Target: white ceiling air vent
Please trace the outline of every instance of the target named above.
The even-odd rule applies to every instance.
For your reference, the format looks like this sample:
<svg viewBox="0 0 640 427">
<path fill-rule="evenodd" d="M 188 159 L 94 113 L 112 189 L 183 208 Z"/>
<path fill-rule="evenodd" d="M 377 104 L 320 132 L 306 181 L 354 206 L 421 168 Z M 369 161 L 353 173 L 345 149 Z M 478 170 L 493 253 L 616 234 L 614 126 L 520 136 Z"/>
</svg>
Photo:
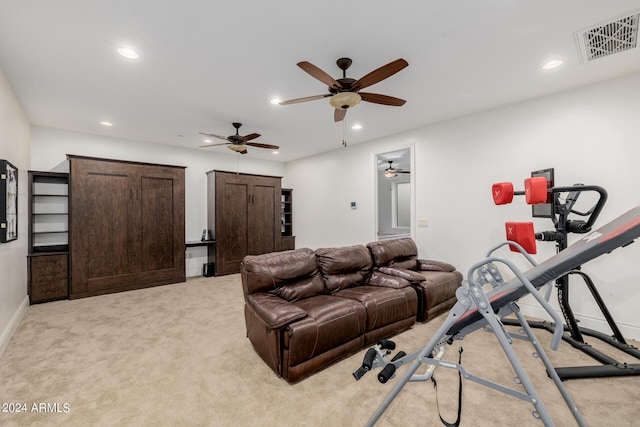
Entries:
<svg viewBox="0 0 640 427">
<path fill-rule="evenodd" d="M 638 23 L 640 15 L 640 11 L 635 11 L 614 19 L 574 33 L 580 53 L 581 59 L 583 63 L 627 50 L 635 48 L 637 44 Z"/>
</svg>

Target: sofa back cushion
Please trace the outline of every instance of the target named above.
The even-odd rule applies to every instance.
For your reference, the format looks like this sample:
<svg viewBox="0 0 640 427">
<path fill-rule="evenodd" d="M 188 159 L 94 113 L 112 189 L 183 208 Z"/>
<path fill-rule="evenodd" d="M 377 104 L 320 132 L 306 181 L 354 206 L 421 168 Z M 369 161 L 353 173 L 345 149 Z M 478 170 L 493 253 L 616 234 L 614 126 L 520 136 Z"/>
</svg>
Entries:
<svg viewBox="0 0 640 427">
<path fill-rule="evenodd" d="M 325 287 L 317 266 L 315 254 L 311 249 L 304 248 L 295 250 L 258 255 L 248 255 L 243 259 L 241 268 L 243 288 L 245 295 L 260 292 L 270 292 L 282 298 L 291 302 L 319 295 L 325 294 Z"/>
<path fill-rule="evenodd" d="M 418 252 L 417 247 L 412 238 L 406 238 L 392 239 L 368 243 L 367 246 L 373 257 L 374 262 L 377 267 L 385 266 L 403 269 L 415 270 L 417 267 L 417 256 Z"/>
<path fill-rule="evenodd" d="M 333 293 L 343 289 L 366 284 L 373 267 L 373 262 L 369 251 L 364 245 L 355 245 L 355 246 L 332 248 L 321 248 L 316 250 L 316 255 L 318 266 L 323 278 L 328 292 Z"/>
</svg>

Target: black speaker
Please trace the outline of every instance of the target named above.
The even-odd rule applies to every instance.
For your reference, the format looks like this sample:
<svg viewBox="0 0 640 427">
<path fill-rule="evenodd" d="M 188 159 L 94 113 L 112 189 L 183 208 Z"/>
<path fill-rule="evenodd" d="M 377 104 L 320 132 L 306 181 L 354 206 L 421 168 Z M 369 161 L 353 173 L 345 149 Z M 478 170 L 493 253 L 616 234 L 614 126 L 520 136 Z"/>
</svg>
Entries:
<svg viewBox="0 0 640 427">
<path fill-rule="evenodd" d="M 212 262 L 211 263 L 207 263 L 203 264 L 203 276 L 206 277 L 213 277 L 215 273 L 215 264 L 216 263 Z"/>
</svg>

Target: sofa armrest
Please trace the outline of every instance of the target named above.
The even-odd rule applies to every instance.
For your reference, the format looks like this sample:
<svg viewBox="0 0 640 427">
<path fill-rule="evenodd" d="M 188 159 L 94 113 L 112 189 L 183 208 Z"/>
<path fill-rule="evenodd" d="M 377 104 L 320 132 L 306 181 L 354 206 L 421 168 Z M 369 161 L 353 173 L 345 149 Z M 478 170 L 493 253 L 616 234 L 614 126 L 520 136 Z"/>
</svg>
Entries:
<svg viewBox="0 0 640 427">
<path fill-rule="evenodd" d="M 379 270 L 380 272 L 388 275 L 402 278 L 412 283 L 420 282 L 426 280 L 425 277 L 415 271 L 404 269 L 389 267 L 380 267 Z"/>
<path fill-rule="evenodd" d="M 247 296 L 246 301 L 249 306 L 254 310 L 256 314 L 266 325 L 270 329 L 278 329 L 292 322 L 303 318 L 307 316 L 306 311 L 283 299 L 275 295 L 266 293 L 255 293 Z"/>
<path fill-rule="evenodd" d="M 375 286 L 387 287 L 389 288 L 400 289 L 411 286 L 411 284 L 408 280 L 401 277 L 391 275 L 382 273 L 378 271 L 374 271 L 371 275 L 369 279 L 367 284 Z"/>
<path fill-rule="evenodd" d="M 452 272 L 456 270 L 454 266 L 445 262 L 430 260 L 417 259 L 417 266 L 418 270 L 425 271 L 431 271 Z"/>
</svg>

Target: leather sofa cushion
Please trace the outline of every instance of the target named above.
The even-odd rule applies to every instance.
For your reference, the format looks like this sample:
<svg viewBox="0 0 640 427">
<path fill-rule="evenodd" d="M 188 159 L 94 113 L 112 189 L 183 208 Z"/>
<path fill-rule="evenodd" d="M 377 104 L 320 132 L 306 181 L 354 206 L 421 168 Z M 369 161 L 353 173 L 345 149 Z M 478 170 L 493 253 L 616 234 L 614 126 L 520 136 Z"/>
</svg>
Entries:
<svg viewBox="0 0 640 427">
<path fill-rule="evenodd" d="M 417 283 L 425 280 L 424 275 L 414 271 L 406 269 L 391 267 L 380 267 L 379 270 L 381 273 L 403 278 L 411 283 Z"/>
<path fill-rule="evenodd" d="M 411 284 L 408 280 L 401 277 L 384 274 L 379 271 L 373 271 L 369 279 L 368 284 L 374 286 L 380 286 L 399 289 L 411 286 Z"/>
<path fill-rule="evenodd" d="M 306 312 L 306 317 L 289 325 L 286 332 L 284 345 L 289 349 L 289 366 L 294 366 L 332 349 L 364 334 L 367 315 L 364 306 L 357 301 L 325 295 L 321 295 L 295 302 L 294 304 Z"/>
<path fill-rule="evenodd" d="M 320 248 L 316 250 L 317 263 L 324 280 L 328 292 L 333 293 L 340 290 L 362 285 L 366 283 L 371 271 L 373 264 L 370 252 L 364 245 L 356 245 L 355 246 L 332 248 Z"/>
<path fill-rule="evenodd" d="M 425 281 L 419 283 L 419 287 L 423 288 L 426 299 L 426 308 L 427 310 L 449 299 L 454 295 L 462 280 L 462 274 L 458 272 L 422 271 L 421 274 L 425 277 Z"/>
<path fill-rule="evenodd" d="M 289 301 L 294 301 L 325 293 L 324 285 L 317 266 L 315 253 L 311 249 L 303 248 L 297 250 L 245 256 L 242 263 L 242 281 L 245 295 L 260 292 L 272 292 Z M 298 285 L 301 289 L 295 289 Z"/>
<path fill-rule="evenodd" d="M 293 302 L 319 295 L 325 294 L 325 287 L 321 277 L 318 273 L 314 275 L 306 277 L 289 284 L 277 286 L 275 290 L 271 291 L 274 294 L 290 302 Z"/>
<path fill-rule="evenodd" d="M 411 317 L 416 315 L 417 309 L 417 295 L 414 289 L 410 286 L 405 288 L 399 289 L 386 288 L 378 286 L 359 286 L 335 292 L 333 295 L 337 297 L 353 299 L 361 303 L 366 308 L 367 314 L 367 318 L 366 331 L 371 331 Z"/>
<path fill-rule="evenodd" d="M 247 296 L 246 302 L 269 329 L 278 329 L 293 321 L 306 317 L 306 312 L 302 309 L 274 295 L 267 293 L 256 293 Z"/>
<path fill-rule="evenodd" d="M 415 270 L 417 266 L 417 257 L 418 251 L 415 242 L 410 238 L 401 238 L 399 239 L 393 239 L 368 243 L 367 245 L 373 257 L 376 266 L 392 266 L 398 268 L 403 268 Z"/>
<path fill-rule="evenodd" d="M 401 269 L 414 270 L 417 268 L 417 260 L 415 255 L 410 257 L 397 259 L 392 260 L 389 264 L 390 267 Z"/>
<path fill-rule="evenodd" d="M 452 272 L 456 270 L 454 266 L 448 263 L 443 262 L 439 261 L 418 259 L 418 270 L 429 271 L 433 271 Z"/>
</svg>

